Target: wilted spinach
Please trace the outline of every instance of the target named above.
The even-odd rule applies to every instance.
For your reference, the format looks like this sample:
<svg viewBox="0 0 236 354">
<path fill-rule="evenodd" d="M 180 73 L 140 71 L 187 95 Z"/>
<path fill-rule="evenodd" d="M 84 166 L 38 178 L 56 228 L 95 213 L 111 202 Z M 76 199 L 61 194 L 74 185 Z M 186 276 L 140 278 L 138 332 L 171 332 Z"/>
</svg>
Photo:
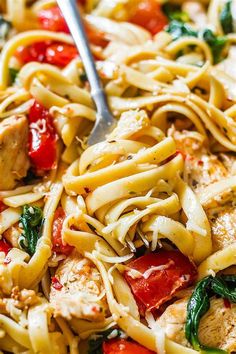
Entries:
<svg viewBox="0 0 236 354">
<path fill-rule="evenodd" d="M 122 333 L 119 329 L 118 329 L 111 328 L 103 332 L 101 332 L 97 334 L 95 339 L 90 339 L 89 342 L 89 347 L 88 354 L 103 354 L 102 347 L 103 342 L 106 341 L 110 340 L 108 337 L 113 331 L 117 331 L 116 336 L 113 337 L 120 337 Z"/>
<path fill-rule="evenodd" d="M 232 0 L 228 0 L 223 7 L 221 12 L 220 15 L 220 20 L 223 30 L 225 34 L 232 33 L 233 31 L 233 24 L 232 7 Z"/>
<path fill-rule="evenodd" d="M 19 242 L 22 249 L 23 249 L 32 256 L 35 253 L 38 240 L 41 236 L 41 230 L 43 222 L 43 213 L 40 207 L 26 205 L 23 207 L 23 211 L 20 218 L 20 223 L 22 224 L 23 228 L 23 233 L 21 237 Z"/>
<path fill-rule="evenodd" d="M 211 29 L 206 29 L 202 31 L 198 31 L 194 29 L 188 24 L 185 23 L 181 21 L 174 20 L 169 23 L 169 24 L 166 30 L 167 32 L 171 34 L 171 35 L 174 41 L 182 37 L 187 36 L 198 38 L 201 38 L 207 43 L 211 50 L 214 59 L 214 63 L 218 63 L 222 58 L 222 52 L 225 47 L 227 43 L 227 38 L 224 36 L 218 36 L 213 33 Z"/>
<path fill-rule="evenodd" d="M 189 15 L 185 12 L 181 10 L 180 6 L 174 4 L 166 3 L 162 6 L 162 9 L 163 11 L 170 21 L 175 20 L 184 22 L 188 22 L 189 20 Z"/>
<path fill-rule="evenodd" d="M 236 303 L 236 275 L 228 275 L 226 276 L 220 276 L 214 277 L 210 276 L 206 277 L 199 282 L 198 283 L 188 303 L 187 308 L 187 318 L 185 328 L 185 335 L 188 340 L 192 345 L 194 349 L 199 351 L 203 354 L 213 353 L 216 354 L 228 354 L 224 350 L 206 347 L 199 342 L 198 331 L 200 320 L 203 316 L 210 308 L 210 298 L 215 294 L 232 302 Z"/>
</svg>

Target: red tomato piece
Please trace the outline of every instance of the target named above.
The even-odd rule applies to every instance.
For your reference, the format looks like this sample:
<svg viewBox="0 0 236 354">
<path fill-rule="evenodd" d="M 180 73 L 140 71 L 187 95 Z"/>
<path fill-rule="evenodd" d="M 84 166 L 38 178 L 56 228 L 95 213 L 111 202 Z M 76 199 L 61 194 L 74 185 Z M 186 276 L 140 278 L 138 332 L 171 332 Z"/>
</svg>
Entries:
<svg viewBox="0 0 236 354">
<path fill-rule="evenodd" d="M 70 63 L 74 58 L 78 56 L 78 52 L 75 46 L 66 44 L 55 43 L 48 46 L 45 56 L 45 61 L 50 64 L 60 66 L 58 67 L 63 67 Z"/>
<path fill-rule="evenodd" d="M 58 278 L 54 277 L 52 277 L 52 284 L 53 288 L 55 288 L 57 290 L 61 290 L 63 287 L 63 285 L 59 282 Z"/>
<path fill-rule="evenodd" d="M 55 213 L 54 218 L 52 230 L 52 243 L 53 245 L 52 250 L 58 254 L 62 254 L 69 255 L 71 252 L 75 248 L 67 244 L 64 244 L 62 238 L 62 227 L 66 216 L 64 211 L 62 207 L 58 207 Z"/>
<path fill-rule="evenodd" d="M 40 10 L 38 14 L 38 19 L 41 26 L 44 30 L 54 31 L 55 32 L 59 32 L 70 33 L 69 29 L 58 6 L 54 6 L 49 8 Z"/>
<path fill-rule="evenodd" d="M 4 252 L 6 256 L 8 253 L 12 248 L 12 247 L 3 237 L 0 241 L 0 252 Z"/>
<path fill-rule="evenodd" d="M 57 149 L 56 143 L 58 138 L 54 127 L 52 122 L 52 118 L 49 113 L 49 111 L 42 106 L 42 105 L 35 101 L 29 112 L 29 121 L 30 125 L 29 136 L 29 156 L 31 160 L 32 165 L 35 167 L 36 171 L 45 171 L 50 170 L 56 167 Z"/>
<path fill-rule="evenodd" d="M 47 30 L 51 31 L 58 32 L 70 33 L 69 29 L 60 10 L 58 6 L 54 6 L 47 9 L 44 9 L 39 12 L 38 17 L 40 24 L 41 28 Z M 85 22 L 85 26 L 86 32 L 91 43 L 98 46 L 105 47 L 108 43 L 109 42 L 105 37 L 103 32 L 98 30 L 94 27 Z M 83 2 L 82 0 L 81 3 Z"/>
<path fill-rule="evenodd" d="M 122 339 L 114 339 L 103 343 L 103 353 L 106 354 L 154 354 L 156 353 L 144 347 L 137 343 L 129 341 Z"/>
<path fill-rule="evenodd" d="M 78 56 L 78 52 L 75 46 L 67 44 L 54 42 L 55 43 L 47 42 L 40 42 L 24 47 L 20 47 L 14 55 L 24 64 L 34 61 L 43 63 L 47 63 L 58 66 L 63 67 L 70 63 L 71 60 Z"/>
<path fill-rule="evenodd" d="M 0 213 L 6 209 L 7 209 L 7 207 L 0 199 Z"/>
<path fill-rule="evenodd" d="M 136 259 L 128 264 L 128 267 L 136 270 L 145 275 L 144 276 L 136 277 L 132 277 L 131 273 L 127 270 L 124 274 L 125 278 L 130 286 L 137 302 L 141 314 L 145 314 L 145 310 L 151 310 L 159 308 L 163 303 L 171 299 L 177 290 L 184 288 L 191 284 L 196 279 L 197 273 L 196 267 L 188 258 L 178 251 L 168 251 L 162 250 L 155 253 L 148 254 Z M 153 271 L 149 271 L 153 268 Z"/>
<path fill-rule="evenodd" d="M 162 12 L 161 5 L 155 0 L 143 0 L 138 2 L 137 7 L 135 8 L 133 13 L 129 21 L 146 29 L 153 35 L 154 35 L 159 32 L 168 24 L 168 20 L 164 13 Z"/>
<path fill-rule="evenodd" d="M 18 48 L 15 54 L 15 55 L 19 61 L 20 61 L 24 64 L 34 61 L 39 62 L 45 62 L 46 52 L 48 45 L 46 42 L 37 42 L 29 46 L 22 46 Z"/>
</svg>

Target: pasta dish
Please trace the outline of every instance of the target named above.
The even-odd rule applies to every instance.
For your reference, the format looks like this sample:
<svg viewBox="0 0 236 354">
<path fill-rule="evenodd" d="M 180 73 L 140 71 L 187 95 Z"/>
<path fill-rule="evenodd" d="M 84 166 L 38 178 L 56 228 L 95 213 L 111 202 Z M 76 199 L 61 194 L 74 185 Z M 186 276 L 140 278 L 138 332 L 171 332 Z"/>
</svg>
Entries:
<svg viewBox="0 0 236 354">
<path fill-rule="evenodd" d="M 82 15 L 88 39 L 112 114 L 118 120 L 115 129 L 100 143 L 88 147 L 87 140 L 96 119 L 96 111 L 85 70 L 68 28 L 55 0 L 0 0 L 0 352 L 20 354 L 159 354 L 236 353 L 236 68 L 236 0 L 187 1 L 135 0 L 77 0 Z"/>
</svg>

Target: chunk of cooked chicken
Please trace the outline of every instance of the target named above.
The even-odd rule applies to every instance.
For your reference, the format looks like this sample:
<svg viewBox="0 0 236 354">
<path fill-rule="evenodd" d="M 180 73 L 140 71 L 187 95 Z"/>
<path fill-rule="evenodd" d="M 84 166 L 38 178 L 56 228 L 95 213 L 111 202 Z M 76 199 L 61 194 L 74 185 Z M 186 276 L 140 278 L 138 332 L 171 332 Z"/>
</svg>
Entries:
<svg viewBox="0 0 236 354">
<path fill-rule="evenodd" d="M 187 182 L 192 188 L 196 193 L 201 192 L 204 188 L 212 183 L 216 182 L 228 176 L 228 171 L 224 164 L 220 161 L 218 157 L 208 151 L 205 145 L 204 138 L 201 134 L 184 130 L 180 132 L 174 129 L 175 128 L 170 128 L 167 134 L 173 137 L 176 143 L 177 149 L 181 151 L 186 155 L 185 164 L 185 174 L 184 176 Z"/>
<path fill-rule="evenodd" d="M 235 174 L 235 156 L 232 154 L 223 154 L 215 155 L 209 152 L 205 146 L 203 137 L 198 133 L 187 131 L 177 131 L 173 128 L 170 128 L 169 133 L 175 140 L 178 149 L 186 154 L 185 163 L 185 172 L 184 176 L 187 182 L 200 197 L 204 192 L 204 188 L 211 184 L 229 176 Z M 209 200 L 205 206 L 206 212 L 211 224 L 213 249 L 215 251 L 222 249 L 232 243 L 236 242 L 236 232 L 235 228 L 236 218 L 236 210 L 230 201 L 232 201 L 234 191 L 228 190 L 221 195 L 217 196 L 217 200 Z"/>
<path fill-rule="evenodd" d="M 236 242 L 236 227 L 235 229 L 236 221 L 236 207 L 231 205 L 227 204 L 217 209 L 207 210 L 208 217 L 211 225 L 212 235 L 213 251 L 215 252 L 224 248 L 235 242 Z"/>
<path fill-rule="evenodd" d="M 27 119 L 24 115 L 10 117 L 4 120 L 0 124 L 0 172 L 1 170 L 0 179 L 0 190 L 8 190 L 14 188 L 18 180 L 26 176 L 29 165 L 29 160 L 27 152 L 28 134 L 28 124 Z"/>
<path fill-rule="evenodd" d="M 19 242 L 18 244 L 19 239 L 23 232 L 22 228 L 19 227 L 19 223 L 17 223 L 7 229 L 3 234 L 4 237 L 13 247 L 18 248 L 19 248 Z"/>
<path fill-rule="evenodd" d="M 102 282 L 101 276 L 94 264 L 89 260 L 81 256 L 74 250 L 71 255 L 66 258 L 59 266 L 55 274 L 56 281 L 62 286 L 56 287 L 52 283 L 50 294 L 50 301 L 53 308 L 55 316 L 61 316 L 69 320 L 73 317 L 95 321 L 99 321 L 103 320 L 108 310 L 103 283 Z"/>
<path fill-rule="evenodd" d="M 230 353 L 236 351 L 236 304 L 231 304 L 231 307 L 225 306 L 223 299 L 212 298 L 210 308 L 200 321 L 199 332 L 199 338 L 201 343 L 208 346 L 225 350 Z M 190 346 L 185 337 L 185 326 L 187 310 L 187 305 L 188 299 L 184 298 L 169 306 L 158 320 L 159 325 L 165 330 L 167 337 L 178 343 L 186 346 Z"/>
</svg>

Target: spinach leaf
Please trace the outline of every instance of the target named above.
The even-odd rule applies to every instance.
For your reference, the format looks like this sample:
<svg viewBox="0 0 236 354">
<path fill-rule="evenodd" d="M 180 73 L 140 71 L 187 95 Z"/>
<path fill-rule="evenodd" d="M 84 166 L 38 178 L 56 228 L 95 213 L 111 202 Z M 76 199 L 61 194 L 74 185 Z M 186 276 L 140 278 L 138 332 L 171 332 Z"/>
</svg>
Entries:
<svg viewBox="0 0 236 354">
<path fill-rule="evenodd" d="M 223 7 L 221 12 L 220 15 L 220 19 L 221 25 L 225 34 L 232 33 L 233 31 L 233 25 L 232 8 L 232 0 L 228 0 Z"/>
<path fill-rule="evenodd" d="M 225 276 L 218 276 L 214 278 L 211 276 L 206 277 L 199 282 L 196 287 L 188 303 L 187 308 L 187 318 L 185 328 L 185 335 L 188 340 L 192 345 L 194 349 L 199 351 L 203 354 L 209 354 L 207 353 L 218 354 L 227 354 L 227 352 L 223 350 L 219 349 L 211 348 L 201 345 L 198 338 L 198 330 L 201 317 L 207 312 L 210 307 L 210 297 L 215 294 L 232 302 L 236 303 L 236 275 L 227 275 Z"/>
<path fill-rule="evenodd" d="M 236 284 L 233 283 L 236 281 L 236 278 L 235 276 L 228 277 L 220 276 L 219 277 L 215 277 L 212 282 L 212 288 L 213 292 L 223 298 L 227 299 L 232 302 L 235 303 L 236 303 Z M 233 279 L 231 278 L 234 277 L 235 279 Z"/>
<path fill-rule="evenodd" d="M 7 37 L 11 28 L 12 27 L 10 22 L 5 20 L 1 15 L 0 17 L 0 39 L 1 39 L 5 40 Z"/>
<path fill-rule="evenodd" d="M 166 31 L 172 35 L 173 40 L 176 40 L 183 36 L 187 36 L 196 37 L 198 36 L 198 32 L 194 30 L 191 26 L 187 24 L 177 20 L 174 20 L 170 22 L 166 30 Z"/>
<path fill-rule="evenodd" d="M 187 318 L 185 330 L 185 335 L 188 340 L 193 346 L 194 350 L 199 350 L 201 346 L 198 339 L 198 330 L 200 319 L 210 308 L 210 302 L 208 294 L 209 289 L 212 277 L 206 277 L 198 283 L 188 303 L 187 310 Z"/>
<path fill-rule="evenodd" d="M 122 333 L 119 329 L 117 329 L 111 328 L 103 332 L 98 333 L 98 334 L 94 336 L 96 337 L 89 340 L 89 347 L 88 354 L 103 354 L 102 347 L 103 342 L 106 341 L 111 340 L 107 337 L 114 331 L 117 331 L 116 336 L 113 337 L 120 337 Z"/>
<path fill-rule="evenodd" d="M 205 29 L 201 34 L 204 41 L 208 44 L 211 49 L 215 64 L 222 60 L 222 52 L 227 42 L 227 38 L 223 36 L 217 36 L 209 29 Z"/>
<path fill-rule="evenodd" d="M 14 83 L 19 72 L 19 70 L 14 68 L 9 68 L 10 81 L 12 85 Z"/>
<path fill-rule="evenodd" d="M 175 20 L 183 22 L 187 22 L 189 21 L 189 17 L 187 13 L 181 10 L 180 6 L 168 3 L 165 3 L 162 7 L 162 9 L 165 14 L 169 19 L 170 21 Z"/>
<path fill-rule="evenodd" d="M 23 233 L 19 241 L 21 247 L 28 253 L 32 256 L 35 253 L 36 249 L 37 242 L 41 235 L 41 229 L 43 222 L 43 213 L 40 207 L 26 205 L 23 208 L 23 210 L 22 214 L 20 218 L 20 223 L 22 224 L 23 228 Z"/>
<path fill-rule="evenodd" d="M 172 35 L 173 40 L 176 40 L 184 36 L 196 37 L 201 38 L 207 43 L 210 48 L 211 49 L 215 64 L 219 62 L 222 58 L 222 52 L 227 42 L 227 38 L 224 36 L 216 36 L 210 29 L 206 29 L 202 31 L 197 31 L 193 29 L 190 25 L 182 22 L 180 21 L 174 20 L 169 23 L 169 24 L 166 30 L 166 31 Z"/>
</svg>

